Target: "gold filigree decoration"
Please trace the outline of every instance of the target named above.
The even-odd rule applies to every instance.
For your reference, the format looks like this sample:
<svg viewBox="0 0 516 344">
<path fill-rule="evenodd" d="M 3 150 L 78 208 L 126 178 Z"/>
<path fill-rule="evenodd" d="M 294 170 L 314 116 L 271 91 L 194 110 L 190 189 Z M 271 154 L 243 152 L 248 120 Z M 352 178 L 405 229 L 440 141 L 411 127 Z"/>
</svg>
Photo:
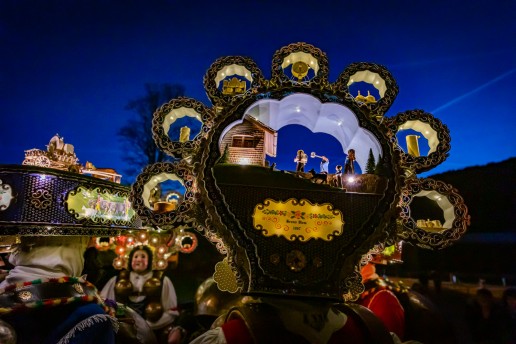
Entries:
<svg viewBox="0 0 516 344">
<path fill-rule="evenodd" d="M 215 265 L 215 272 L 213 277 L 218 286 L 221 291 L 227 291 L 233 293 L 237 292 L 238 288 L 237 280 L 235 275 L 229 265 L 227 258 L 225 258 L 220 262 Z"/>
<path fill-rule="evenodd" d="M 81 284 L 77 283 L 75 283 L 74 285 L 73 283 L 73 287 L 80 295 L 84 294 L 84 290 Z"/>
<path fill-rule="evenodd" d="M 46 209 L 52 205 L 52 194 L 48 190 L 42 189 L 38 189 L 30 196 L 32 197 L 31 201 L 31 205 L 35 207 L 37 209 Z"/>
<path fill-rule="evenodd" d="M 29 301 L 32 297 L 33 296 L 31 292 L 29 291 L 22 291 L 18 294 L 18 298 L 22 301 Z"/>
</svg>

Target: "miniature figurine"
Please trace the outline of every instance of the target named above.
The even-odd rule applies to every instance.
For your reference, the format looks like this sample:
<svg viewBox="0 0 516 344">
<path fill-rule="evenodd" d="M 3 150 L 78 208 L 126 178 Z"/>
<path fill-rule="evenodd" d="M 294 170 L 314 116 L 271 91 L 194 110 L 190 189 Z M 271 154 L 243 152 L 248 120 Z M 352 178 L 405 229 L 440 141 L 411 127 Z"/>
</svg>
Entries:
<svg viewBox="0 0 516 344">
<path fill-rule="evenodd" d="M 332 186 L 340 188 L 342 188 L 343 184 L 342 183 L 342 166 L 337 164 L 335 173 L 332 177 Z"/>
<path fill-rule="evenodd" d="M 308 158 L 307 154 L 305 154 L 303 150 L 298 150 L 297 153 L 296 157 L 294 160 L 297 164 L 296 168 L 296 172 L 304 172 L 304 168 L 307 162 Z"/>
<path fill-rule="evenodd" d="M 326 173 L 326 175 L 329 171 L 329 159 L 327 157 L 323 156 L 321 157 L 320 168 L 320 173 Z"/>
<path fill-rule="evenodd" d="M 348 155 L 345 162 L 344 169 L 344 174 L 355 174 L 354 163 L 356 159 L 355 154 L 355 150 L 353 149 L 349 149 L 348 151 Z"/>
</svg>

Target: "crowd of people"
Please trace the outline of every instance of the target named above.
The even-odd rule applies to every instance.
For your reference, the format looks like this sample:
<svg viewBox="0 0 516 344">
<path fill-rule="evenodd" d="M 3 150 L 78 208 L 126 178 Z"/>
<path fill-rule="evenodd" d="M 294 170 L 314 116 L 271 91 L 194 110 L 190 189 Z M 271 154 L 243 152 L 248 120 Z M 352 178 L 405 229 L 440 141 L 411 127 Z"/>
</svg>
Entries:
<svg viewBox="0 0 516 344">
<path fill-rule="evenodd" d="M 103 307 L 103 303 L 118 310 L 110 314 L 121 320 L 121 324 L 130 326 L 116 336 L 125 336 L 124 343 L 260 343 L 265 342 L 306 343 L 335 343 L 345 338 L 355 343 L 367 343 L 373 339 L 381 343 L 509 343 L 516 343 L 516 288 L 507 288 L 501 300 L 497 300 L 488 288 L 480 288 L 464 309 L 464 318 L 469 330 L 468 338 L 458 338 L 449 324 L 425 295 L 390 281 L 378 275 L 374 264 L 370 263 L 362 267 L 361 272 L 365 289 L 355 303 L 370 309 L 375 315 L 374 319 L 364 315 L 362 310 L 350 304 L 336 304 L 330 301 L 293 299 L 271 296 L 242 296 L 219 291 L 211 277 L 199 287 L 193 307 L 181 307 L 172 280 L 162 271 L 152 270 L 153 251 L 148 247 L 140 244 L 131 250 L 126 270 L 117 271 L 108 279 L 99 268 L 100 275 L 92 274 L 74 282 L 93 292 L 98 289 L 102 300 L 88 303 L 73 303 L 62 307 L 42 308 L 31 313 L 13 313 L 2 317 L 2 326 L 12 327 L 17 335 L 17 344 L 34 342 L 53 343 L 68 335 L 71 343 L 89 342 L 93 337 L 97 343 L 116 343 L 114 332 L 107 330 L 113 326 Z M 88 238 L 61 238 L 27 239 L 10 255 L 0 288 L 10 290 L 8 286 L 35 283 L 30 281 L 69 276 L 79 276 L 91 266 L 101 267 L 102 255 L 114 256 L 107 249 L 94 253 L 88 247 Z M 96 319 L 95 325 L 79 331 L 76 324 L 89 319 Z M 266 319 L 258 319 L 252 315 L 257 309 Z M 316 322 L 307 327 L 307 319 Z M 84 257 L 79 256 L 76 252 L 84 252 Z M 262 331 L 265 327 L 275 331 Z M 59 254 L 47 255 L 58 250 Z M 88 282 L 90 278 L 97 286 Z M 4 307 L 6 301 L 0 300 Z"/>
</svg>

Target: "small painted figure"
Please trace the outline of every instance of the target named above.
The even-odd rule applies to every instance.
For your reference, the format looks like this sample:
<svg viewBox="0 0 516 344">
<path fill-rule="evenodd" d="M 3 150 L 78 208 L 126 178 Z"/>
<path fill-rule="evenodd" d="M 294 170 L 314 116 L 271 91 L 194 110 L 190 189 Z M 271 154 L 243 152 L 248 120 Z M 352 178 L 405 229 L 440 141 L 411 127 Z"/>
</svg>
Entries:
<svg viewBox="0 0 516 344">
<path fill-rule="evenodd" d="M 341 188 L 343 187 L 342 180 L 342 166 L 337 164 L 335 174 L 333 175 L 332 182 L 332 186 L 336 187 Z"/>
<path fill-rule="evenodd" d="M 320 169 L 320 173 L 329 173 L 329 159 L 327 157 L 323 156 L 321 156 Z"/>
<path fill-rule="evenodd" d="M 297 164 L 296 168 L 296 172 L 304 172 L 304 168 L 307 162 L 308 158 L 307 154 L 305 154 L 303 150 L 299 150 L 298 149 L 297 154 L 294 160 Z"/>
<path fill-rule="evenodd" d="M 348 155 L 345 162 L 344 169 L 344 174 L 355 174 L 354 163 L 356 159 L 355 156 L 355 150 L 353 149 L 349 149 L 348 151 Z"/>
</svg>

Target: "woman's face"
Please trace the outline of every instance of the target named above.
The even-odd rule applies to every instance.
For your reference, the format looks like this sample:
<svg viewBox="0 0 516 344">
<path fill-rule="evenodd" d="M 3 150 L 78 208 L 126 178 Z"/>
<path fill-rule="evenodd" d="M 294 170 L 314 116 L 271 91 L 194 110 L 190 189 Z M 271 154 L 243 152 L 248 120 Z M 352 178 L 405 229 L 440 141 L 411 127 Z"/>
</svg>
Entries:
<svg viewBox="0 0 516 344">
<path fill-rule="evenodd" d="M 148 266 L 148 255 L 146 251 L 143 250 L 139 250 L 134 253 L 132 260 L 131 265 L 132 270 L 138 273 L 146 271 Z"/>
</svg>

